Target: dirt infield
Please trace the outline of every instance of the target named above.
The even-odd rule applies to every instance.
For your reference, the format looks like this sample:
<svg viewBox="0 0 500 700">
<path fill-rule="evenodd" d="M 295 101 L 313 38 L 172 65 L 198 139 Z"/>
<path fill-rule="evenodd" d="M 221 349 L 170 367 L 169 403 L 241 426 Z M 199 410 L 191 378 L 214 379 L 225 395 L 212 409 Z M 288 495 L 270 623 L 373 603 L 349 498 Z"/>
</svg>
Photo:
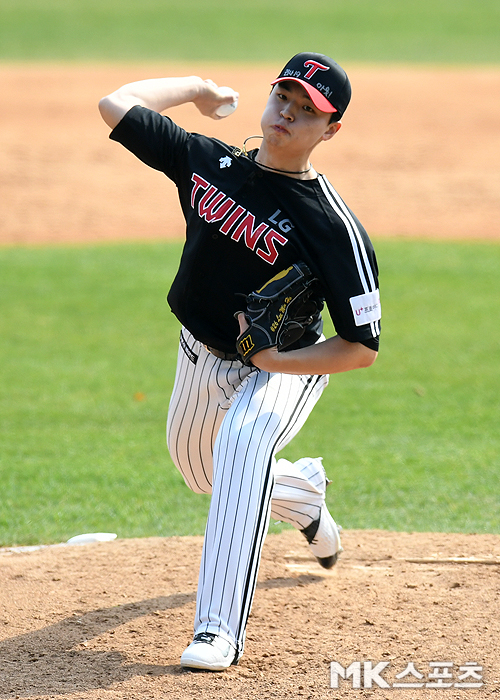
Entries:
<svg viewBox="0 0 500 700">
<path fill-rule="evenodd" d="M 347 66 L 353 82 L 353 99 L 337 137 L 316 151 L 313 161 L 318 170 L 326 173 L 372 235 L 384 235 L 500 239 L 500 69 L 436 70 Z M 0 243 L 18 244 L 56 242 L 155 239 L 183 236 L 183 225 L 177 204 L 175 187 L 162 176 L 139 163 L 120 146 L 107 140 L 108 131 L 97 112 L 98 99 L 126 82 L 151 76 L 192 74 L 194 66 L 92 67 L 12 67 L 0 65 L 0 93 L 3 99 L 0 114 L 0 194 L 3 205 L 0 221 Z M 233 116 L 218 123 L 200 116 L 192 104 L 172 111 L 172 115 L 189 130 L 206 132 L 239 146 L 247 136 L 259 133 L 260 116 L 275 69 L 230 68 L 206 67 L 202 78 L 211 77 L 219 84 L 232 85 L 241 92 L 239 108 Z"/>
<path fill-rule="evenodd" d="M 129 540 L 70 547 L 53 547 L 30 553 L 0 553 L 0 698 L 73 698 L 79 700 L 191 699 L 195 698 L 281 700 L 381 697 L 444 698 L 498 697 L 500 691 L 499 616 L 500 536 L 457 535 L 348 531 L 344 534 L 345 551 L 333 571 L 324 571 L 310 555 L 304 539 L 295 530 L 267 537 L 254 604 L 247 629 L 246 651 L 239 664 L 221 675 L 181 671 L 178 657 L 190 641 L 194 614 L 197 571 L 203 539 L 199 537 Z M 352 662 L 389 662 L 381 677 L 392 687 L 353 690 L 352 679 L 340 680 L 338 690 L 330 687 L 330 663 L 335 661 L 346 667 Z M 411 661 L 422 679 L 409 675 L 398 682 L 433 683 L 432 662 L 453 662 L 448 683 L 483 682 L 481 689 L 448 688 L 431 691 L 427 687 L 397 691 L 392 686 Z M 459 680 L 467 661 L 482 665 L 481 679 Z"/>
<path fill-rule="evenodd" d="M 499 634 L 500 536 L 346 531 L 343 538 L 345 552 L 331 573 L 318 567 L 299 533 L 289 531 L 267 537 L 255 600 L 249 622 L 246 651 L 239 665 L 220 675 L 180 671 L 179 657 L 191 637 L 202 538 L 157 538 L 25 551 L 0 550 L 0 698 L 111 700 L 190 700 L 198 696 L 220 700 L 367 698 L 448 698 L 500 697 Z M 354 97 L 340 134 L 314 156 L 314 167 L 327 174 L 372 235 L 500 239 L 500 69 L 433 70 L 352 66 Z M 97 112 L 97 99 L 125 82 L 152 76 L 193 73 L 194 67 L 64 67 L 0 66 L 0 150 L 1 244 L 14 245 L 157 239 L 184 235 L 174 187 L 107 139 L 107 131 Z M 190 105 L 172 112 L 188 130 L 201 130 L 240 146 L 248 135 L 259 133 L 259 119 L 273 71 L 213 67 L 203 75 L 240 90 L 240 107 L 232 118 L 216 123 L 202 119 Z M 368 676 L 361 674 L 360 689 L 353 688 L 353 679 L 340 680 L 338 689 L 330 688 L 330 663 L 370 662 L 388 662 L 382 675 L 391 688 L 367 687 Z M 417 677 L 408 674 L 398 682 L 423 684 L 398 690 L 392 686 L 413 662 Z M 448 661 L 454 664 L 442 687 L 430 688 Z M 464 678 L 468 661 L 483 667 L 478 678 Z M 472 681 L 484 683 L 478 690 L 462 686 Z"/>
</svg>

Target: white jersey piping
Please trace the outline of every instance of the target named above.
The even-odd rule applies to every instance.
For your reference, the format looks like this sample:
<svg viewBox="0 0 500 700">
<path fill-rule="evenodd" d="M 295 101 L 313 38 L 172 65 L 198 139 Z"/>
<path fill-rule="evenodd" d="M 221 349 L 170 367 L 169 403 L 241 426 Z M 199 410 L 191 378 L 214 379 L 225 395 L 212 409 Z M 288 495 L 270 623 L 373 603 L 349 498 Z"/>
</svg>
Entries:
<svg viewBox="0 0 500 700">
<path fill-rule="evenodd" d="M 358 272 L 363 289 L 365 293 L 376 291 L 377 288 L 365 246 L 359 230 L 351 214 L 339 195 L 328 180 L 324 175 L 319 175 L 318 180 L 320 185 L 327 200 L 335 212 L 343 222 L 349 235 Z M 380 335 L 380 323 L 378 321 L 369 323 L 374 338 Z"/>
</svg>

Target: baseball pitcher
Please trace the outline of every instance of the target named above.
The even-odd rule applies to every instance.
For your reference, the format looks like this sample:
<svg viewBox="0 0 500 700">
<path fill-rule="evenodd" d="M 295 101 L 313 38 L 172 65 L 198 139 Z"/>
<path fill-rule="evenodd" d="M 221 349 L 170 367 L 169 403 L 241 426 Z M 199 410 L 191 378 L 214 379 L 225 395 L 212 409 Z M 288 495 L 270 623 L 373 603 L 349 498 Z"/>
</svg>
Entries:
<svg viewBox="0 0 500 700">
<path fill-rule="evenodd" d="M 177 105 L 192 102 L 205 117 L 219 119 L 234 112 L 239 93 L 196 76 L 151 79 L 125 85 L 100 101 L 101 115 L 112 131 L 110 136 L 151 167 L 161 171 L 176 184 L 186 224 L 186 240 L 179 266 L 167 299 L 181 326 L 177 371 L 167 419 L 167 444 L 173 460 L 189 488 L 198 493 L 212 493 L 200 569 L 193 640 L 181 656 L 181 666 L 218 672 L 238 662 L 243 652 L 246 626 L 255 590 L 261 552 L 270 517 L 289 523 L 303 534 L 320 565 L 331 568 L 342 550 L 338 528 L 325 503 L 325 492 L 328 481 L 320 458 L 305 457 L 294 463 L 275 456 L 300 430 L 327 384 L 329 375 L 370 366 L 377 357 L 380 328 L 380 304 L 375 253 L 365 230 L 326 177 L 315 170 L 310 159 L 315 147 L 325 147 L 338 132 L 352 94 L 347 73 L 333 59 L 318 53 L 300 53 L 291 58 L 274 81 L 261 118 L 262 134 L 253 151 L 185 130 L 162 113 Z M 336 335 L 325 339 L 322 330 L 322 314 L 326 308 L 333 322 Z"/>
</svg>

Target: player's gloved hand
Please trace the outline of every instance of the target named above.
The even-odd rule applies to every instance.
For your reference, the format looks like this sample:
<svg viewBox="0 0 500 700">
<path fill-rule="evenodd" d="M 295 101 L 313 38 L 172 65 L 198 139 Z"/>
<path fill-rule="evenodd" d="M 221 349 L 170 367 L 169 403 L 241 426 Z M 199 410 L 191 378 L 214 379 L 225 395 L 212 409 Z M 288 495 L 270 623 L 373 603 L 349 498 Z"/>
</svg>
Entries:
<svg viewBox="0 0 500 700">
<path fill-rule="evenodd" d="M 261 288 L 246 296 L 247 309 L 234 315 L 240 320 L 240 330 L 243 326 L 240 316 L 243 312 L 247 327 L 241 332 L 236 342 L 237 351 L 244 364 L 251 365 L 251 358 L 260 351 L 269 348 L 276 348 L 278 352 L 298 341 L 323 305 L 314 297 L 314 284 L 316 280 L 305 263 L 298 262 L 277 274 Z"/>
<path fill-rule="evenodd" d="M 274 366 L 275 357 L 278 352 L 276 347 L 272 347 L 261 350 L 253 355 L 250 363 L 247 363 L 265 371 L 275 371 Z M 240 335 L 244 334 L 250 326 L 246 319 L 244 312 L 239 312 L 235 315 L 238 321 L 240 329 Z"/>
</svg>

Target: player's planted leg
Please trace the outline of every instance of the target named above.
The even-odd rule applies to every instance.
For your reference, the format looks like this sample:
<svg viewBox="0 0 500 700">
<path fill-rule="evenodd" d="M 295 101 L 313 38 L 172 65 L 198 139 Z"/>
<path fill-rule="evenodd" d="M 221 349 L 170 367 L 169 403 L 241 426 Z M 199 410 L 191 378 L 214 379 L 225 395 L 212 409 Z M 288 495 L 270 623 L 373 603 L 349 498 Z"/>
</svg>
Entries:
<svg viewBox="0 0 500 700">
<path fill-rule="evenodd" d="M 236 653 L 236 649 L 223 638 L 212 633 L 205 632 L 195 635 L 192 643 L 186 648 L 181 657 L 181 667 L 188 668 L 211 671 L 221 671 L 226 669 L 233 663 Z"/>
</svg>

